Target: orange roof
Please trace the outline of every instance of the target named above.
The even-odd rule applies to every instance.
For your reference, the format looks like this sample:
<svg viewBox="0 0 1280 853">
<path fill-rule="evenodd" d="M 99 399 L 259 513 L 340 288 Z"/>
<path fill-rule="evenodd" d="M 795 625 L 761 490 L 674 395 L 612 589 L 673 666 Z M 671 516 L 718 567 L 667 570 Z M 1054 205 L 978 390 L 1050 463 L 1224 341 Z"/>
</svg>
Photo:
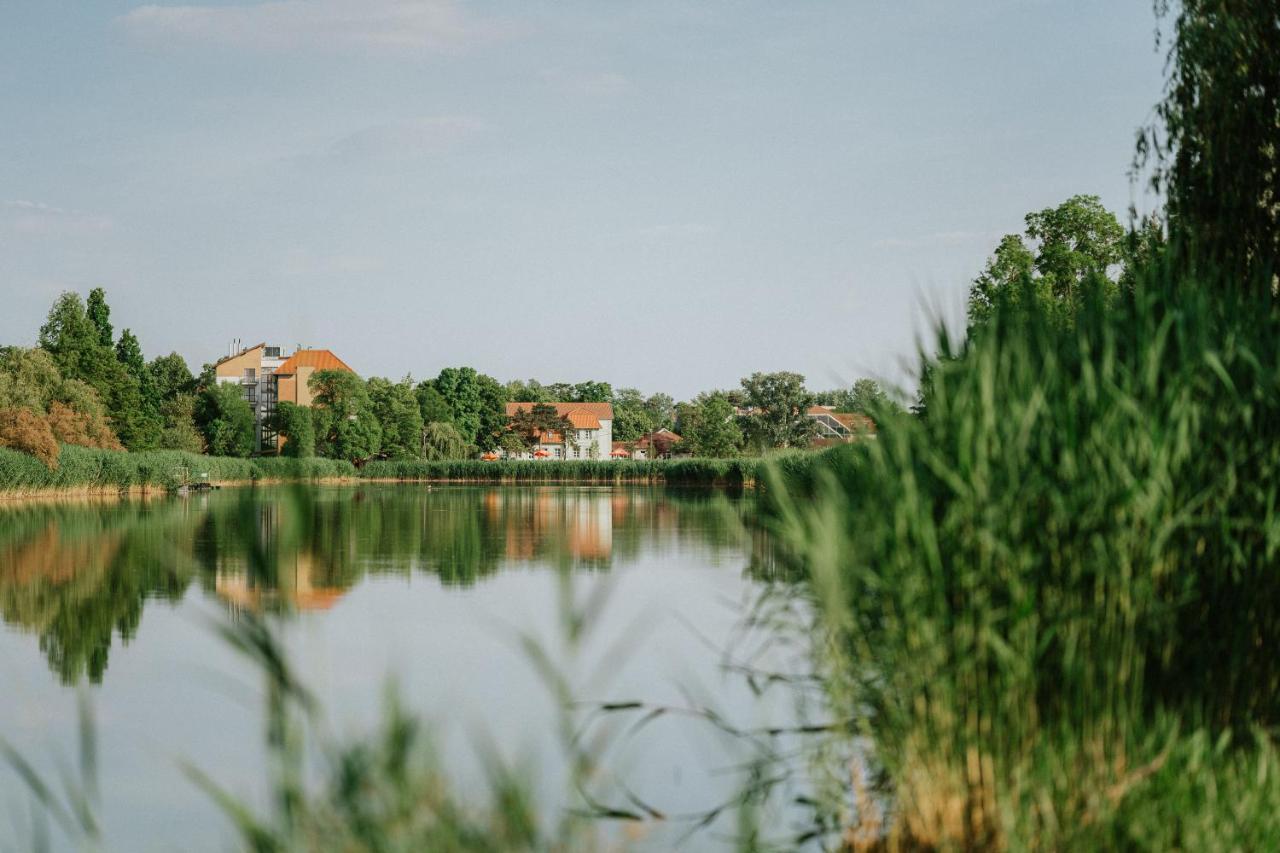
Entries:
<svg viewBox="0 0 1280 853">
<path fill-rule="evenodd" d="M 291 375 L 296 374 L 298 368 L 305 366 L 320 370 L 343 370 L 354 373 L 352 369 L 328 349 L 308 350 L 297 350 L 282 364 L 275 371 L 277 375 Z"/>
<path fill-rule="evenodd" d="M 556 402 L 543 404 L 555 407 L 557 415 L 561 417 L 570 416 L 577 412 L 586 413 L 598 419 L 613 420 L 613 412 L 611 403 L 577 402 Z M 530 410 L 535 405 L 539 404 L 524 402 L 514 402 L 506 404 L 506 413 L 509 418 L 522 410 Z M 578 428 L 599 428 L 598 422 L 595 426 Z"/>
</svg>

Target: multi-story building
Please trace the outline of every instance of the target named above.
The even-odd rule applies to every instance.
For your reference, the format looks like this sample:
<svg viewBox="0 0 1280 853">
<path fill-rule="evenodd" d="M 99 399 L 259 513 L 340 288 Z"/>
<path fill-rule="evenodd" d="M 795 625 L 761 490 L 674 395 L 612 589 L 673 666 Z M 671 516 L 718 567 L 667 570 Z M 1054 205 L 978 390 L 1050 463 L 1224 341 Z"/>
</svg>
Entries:
<svg viewBox="0 0 1280 853">
<path fill-rule="evenodd" d="M 612 448 L 612 428 L 613 412 L 611 403 L 594 403 L 562 402 L 536 404 L 526 403 L 507 403 L 506 412 L 508 419 L 523 410 L 529 410 L 535 405 L 549 405 L 555 407 L 558 416 L 568 421 L 567 432 L 555 431 L 544 432 L 540 437 L 538 445 L 531 450 L 520 454 L 507 454 L 512 458 L 587 459 L 609 459 Z"/>
<path fill-rule="evenodd" d="M 311 405 L 312 393 L 308 383 L 314 373 L 323 370 L 337 370 L 354 371 L 328 349 L 300 349 L 285 358 L 280 347 L 261 343 L 234 351 L 214 364 L 216 379 L 219 383 L 234 383 L 240 386 L 242 394 L 255 413 L 255 451 L 262 453 L 275 453 L 279 447 L 279 437 L 270 428 L 270 420 L 279 402 L 286 401 L 305 406 Z"/>
</svg>

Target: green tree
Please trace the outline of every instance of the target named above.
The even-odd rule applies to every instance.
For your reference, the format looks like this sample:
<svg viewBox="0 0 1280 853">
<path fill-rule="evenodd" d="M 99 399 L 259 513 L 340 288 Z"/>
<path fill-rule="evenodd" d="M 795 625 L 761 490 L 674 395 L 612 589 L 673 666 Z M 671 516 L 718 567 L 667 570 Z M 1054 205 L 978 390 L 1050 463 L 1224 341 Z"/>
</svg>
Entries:
<svg viewBox="0 0 1280 853">
<path fill-rule="evenodd" d="M 416 387 L 415 392 L 424 424 L 429 423 L 452 423 L 452 410 L 444 398 L 430 382 L 423 382 Z"/>
<path fill-rule="evenodd" d="M 700 403 L 685 404 L 681 413 L 681 426 L 684 438 L 695 455 L 704 457 L 725 458 L 737 455 L 742 442 L 742 433 L 736 421 L 734 406 L 725 397 L 715 396 Z"/>
<path fill-rule="evenodd" d="M 105 292 L 102 288 L 94 288 L 90 292 L 87 304 L 86 314 L 95 331 L 98 344 L 103 347 L 110 348 L 113 344 L 113 330 L 110 320 L 110 309 L 106 301 Z"/>
<path fill-rule="evenodd" d="M 572 435 L 576 433 L 567 417 L 559 415 L 555 406 L 544 403 L 536 403 L 520 408 L 510 419 L 510 433 L 520 438 L 524 450 L 532 450 L 539 444 L 543 433 L 556 432 L 564 436 L 572 442 Z"/>
<path fill-rule="evenodd" d="M 157 446 L 167 449 L 181 450 L 193 453 L 202 453 L 204 449 L 204 439 L 195 421 L 197 400 L 195 394 L 185 393 L 176 395 L 161 403 L 160 412 L 163 424 Z"/>
<path fill-rule="evenodd" d="M 1280 19 L 1274 0 L 1252 3 L 1235 0 L 1155 0 L 1157 13 L 1163 17 L 1177 8 L 1168 58 L 1169 73 L 1164 100 L 1157 106 L 1156 120 L 1139 138 L 1135 162 L 1137 169 L 1150 167 L 1153 188 L 1165 198 L 1171 242 L 1187 258 L 1204 260 L 1236 287 L 1260 287 L 1263 294 L 1273 295 L 1280 256 Z"/>
<path fill-rule="evenodd" d="M 147 365 L 150 387 L 157 400 L 163 402 L 174 398 L 181 394 L 193 394 L 196 390 L 196 382 L 183 357 L 175 352 L 157 357 Z"/>
<path fill-rule="evenodd" d="M 612 403 L 614 414 L 612 432 L 613 440 L 627 442 L 634 441 L 655 429 L 658 423 L 639 390 L 631 388 L 622 388 L 613 395 Z"/>
<path fill-rule="evenodd" d="M 215 383 L 201 390 L 195 404 L 195 420 L 203 436 L 209 453 L 218 456 L 247 457 L 253 452 L 255 444 L 255 424 L 253 411 L 244 399 L 238 386 L 233 383 Z"/>
<path fill-rule="evenodd" d="M 417 458 L 421 453 L 423 421 L 418 399 L 415 394 L 411 379 L 407 377 L 397 384 L 382 378 L 375 377 L 368 380 L 367 387 L 374 414 L 382 428 L 381 452 L 389 458 L 396 459 Z"/>
<path fill-rule="evenodd" d="M 675 418 L 675 401 L 670 395 L 660 392 L 652 395 L 645 400 L 644 407 L 649 414 L 655 429 L 670 428 L 674 426 Z"/>
<path fill-rule="evenodd" d="M 892 399 L 876 381 L 868 378 L 858 379 L 850 388 L 819 393 L 814 397 L 819 404 L 833 407 L 836 411 L 862 414 L 874 418 L 877 413 L 887 411 L 903 411 L 902 406 Z"/>
<path fill-rule="evenodd" d="M 612 387 L 608 382 L 594 381 L 586 381 L 574 384 L 571 396 L 565 400 L 552 402 L 609 402 L 613 395 Z"/>
<path fill-rule="evenodd" d="M 508 400 L 512 402 L 552 402 L 545 387 L 535 379 L 530 378 L 526 381 L 515 380 L 507 383 L 505 387 Z"/>
<path fill-rule="evenodd" d="M 1087 282 L 1098 282 L 1109 293 L 1114 293 L 1125 255 L 1125 232 L 1115 215 L 1105 209 L 1097 196 L 1076 195 L 1058 206 L 1027 214 L 1025 235 L 1012 234 L 1004 236 L 984 270 L 973 283 L 969 297 L 969 321 L 971 328 L 986 322 L 998 299 L 1018 300 L 1027 292 L 1033 293 L 1037 299 L 1056 306 L 1058 315 L 1069 321 L 1085 295 Z"/>
<path fill-rule="evenodd" d="M 313 374 L 308 383 L 313 393 L 313 419 L 315 423 L 316 449 L 319 455 L 331 458 L 345 459 L 360 465 L 379 452 L 382 438 L 382 428 L 376 416 L 364 381 L 351 372 L 343 370 L 322 370 Z"/>
<path fill-rule="evenodd" d="M 423 458 L 430 460 L 449 460 L 466 458 L 469 454 L 469 446 L 451 423 L 433 422 L 424 425 L 422 433 L 421 454 Z"/>
<path fill-rule="evenodd" d="M 313 411 L 309 408 L 287 401 L 279 402 L 269 424 L 284 440 L 281 450 L 281 456 L 295 458 L 310 458 L 316 455 L 316 441 Z"/>
<path fill-rule="evenodd" d="M 745 419 L 747 437 L 757 446 L 764 448 L 786 448 L 806 445 L 814 434 L 814 423 L 805 413 L 813 403 L 813 396 L 804 388 L 804 376 L 793 372 L 757 373 L 741 381 L 749 412 Z"/>
<path fill-rule="evenodd" d="M 505 405 L 507 392 L 496 380 L 469 367 L 444 368 L 437 377 L 427 383 L 442 397 L 449 409 L 449 420 L 466 441 L 482 450 L 494 449 L 506 425 Z"/>
<path fill-rule="evenodd" d="M 50 353 L 64 378 L 84 381 L 94 388 L 101 399 L 114 430 L 123 444 L 131 450 L 153 447 L 158 439 L 159 428 L 156 420 L 148 415 L 138 382 L 117 359 L 112 347 L 102 343 L 101 331 L 89 317 L 84 304 L 77 294 L 66 292 L 61 295 L 52 307 L 39 335 L 40 346 Z M 99 314 L 106 309 L 105 299 L 100 294 L 97 300 Z"/>
</svg>

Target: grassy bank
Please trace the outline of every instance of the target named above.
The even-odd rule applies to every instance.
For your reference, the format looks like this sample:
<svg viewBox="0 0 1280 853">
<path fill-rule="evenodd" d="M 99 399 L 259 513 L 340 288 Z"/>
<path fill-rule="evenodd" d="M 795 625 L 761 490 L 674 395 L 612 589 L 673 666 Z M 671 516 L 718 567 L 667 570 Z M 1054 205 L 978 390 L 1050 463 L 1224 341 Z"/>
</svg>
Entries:
<svg viewBox="0 0 1280 853">
<path fill-rule="evenodd" d="M 317 458 L 301 459 L 268 457 L 249 459 L 204 456 L 177 451 L 122 452 L 63 446 L 58 468 L 50 470 L 30 455 L 0 447 L 0 493 L 28 494 L 41 492 L 146 489 L 172 489 L 182 485 L 206 480 L 214 483 L 359 478 L 372 480 L 504 483 L 577 483 L 588 484 L 653 483 L 737 487 L 754 485 L 763 464 L 759 459 L 603 460 L 531 461 L 526 460 L 388 461 L 374 461 L 359 470 L 346 461 Z M 775 457 L 788 471 L 810 471 L 818 454 L 796 453 Z"/>
<path fill-rule="evenodd" d="M 142 489 L 170 489 L 196 482 L 240 482 L 273 479 L 313 479 L 355 476 L 355 468 L 348 463 L 334 460 L 246 459 L 206 456 L 177 451 L 158 451 L 128 452 L 92 449 L 67 445 L 62 448 L 57 468 L 50 469 L 30 455 L 0 447 L 0 492 L 23 494 L 56 491 L 82 491 Z"/>
<path fill-rule="evenodd" d="M 942 336 L 942 358 L 930 367 L 925 416 L 900 418 L 826 472 L 792 470 L 775 476 L 770 493 L 779 532 L 808 576 L 829 637 L 829 692 L 837 707 L 860 724 L 896 809 L 889 845 L 917 849 L 1263 849 L 1273 837 L 1280 806 L 1274 726 L 1280 719 L 1280 564 L 1280 311 L 1265 298 L 1229 297 L 1221 282 L 1178 280 L 1157 271 L 1133 294 L 1110 304 L 1086 299 L 1071 324 L 1029 299 L 1030 308 L 1001 307 L 992 323 L 955 348 Z M 874 830 L 871 812 L 843 814 L 846 823 Z"/>
</svg>

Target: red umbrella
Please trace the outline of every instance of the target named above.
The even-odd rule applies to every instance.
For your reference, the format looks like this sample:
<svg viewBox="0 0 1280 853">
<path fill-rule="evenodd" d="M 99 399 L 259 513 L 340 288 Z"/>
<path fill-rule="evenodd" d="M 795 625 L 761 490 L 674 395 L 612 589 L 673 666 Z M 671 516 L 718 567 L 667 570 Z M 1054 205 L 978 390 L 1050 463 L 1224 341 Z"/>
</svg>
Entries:
<svg viewBox="0 0 1280 853">
<path fill-rule="evenodd" d="M 533 456 L 536 458 L 543 458 L 547 457 L 551 455 L 550 451 L 541 448 L 534 452 Z"/>
<path fill-rule="evenodd" d="M 628 457 L 631 455 L 626 449 L 621 448 L 611 451 L 611 456 L 616 457 Z"/>
<path fill-rule="evenodd" d="M 483 454 L 481 458 L 484 461 L 495 461 L 499 458 L 497 454 L 492 452 L 488 452 Z"/>
</svg>

